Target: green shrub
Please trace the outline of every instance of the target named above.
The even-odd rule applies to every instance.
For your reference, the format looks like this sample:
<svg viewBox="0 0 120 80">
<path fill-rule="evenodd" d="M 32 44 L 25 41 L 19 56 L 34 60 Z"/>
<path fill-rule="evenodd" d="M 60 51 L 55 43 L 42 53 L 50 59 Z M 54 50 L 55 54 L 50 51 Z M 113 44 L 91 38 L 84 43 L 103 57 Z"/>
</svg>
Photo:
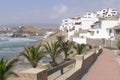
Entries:
<svg viewBox="0 0 120 80">
<path fill-rule="evenodd" d="M 120 39 L 117 43 L 117 47 L 120 51 Z"/>
</svg>

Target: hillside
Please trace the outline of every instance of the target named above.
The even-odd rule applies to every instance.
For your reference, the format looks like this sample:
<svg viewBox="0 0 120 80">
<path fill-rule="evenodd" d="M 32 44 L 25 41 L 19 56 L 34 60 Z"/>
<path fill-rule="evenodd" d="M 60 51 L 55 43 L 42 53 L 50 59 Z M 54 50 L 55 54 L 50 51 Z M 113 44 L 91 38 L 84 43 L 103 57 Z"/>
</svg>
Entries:
<svg viewBox="0 0 120 80">
<path fill-rule="evenodd" d="M 18 37 L 22 35 L 23 34 L 28 34 L 32 36 L 33 36 L 37 33 L 39 36 L 43 36 L 46 32 L 51 31 L 57 31 L 59 29 L 53 28 L 44 28 L 42 27 L 43 28 L 39 27 L 25 26 L 21 26 L 23 27 L 18 27 L 14 29 L 17 31 L 14 32 L 14 36 L 17 36 Z"/>
</svg>

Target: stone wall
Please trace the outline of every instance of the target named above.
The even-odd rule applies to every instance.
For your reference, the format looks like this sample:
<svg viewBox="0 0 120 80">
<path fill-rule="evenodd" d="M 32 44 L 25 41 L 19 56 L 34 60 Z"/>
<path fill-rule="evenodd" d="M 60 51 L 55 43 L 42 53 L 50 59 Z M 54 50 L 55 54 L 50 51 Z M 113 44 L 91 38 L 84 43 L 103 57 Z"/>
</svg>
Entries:
<svg viewBox="0 0 120 80">
<path fill-rule="evenodd" d="M 104 46 L 105 42 L 104 39 L 93 39 L 87 38 L 86 41 L 86 43 L 91 45 L 94 46 L 100 46 L 98 45 Z"/>
<path fill-rule="evenodd" d="M 96 59 L 97 58 L 97 54 L 94 52 L 92 53 L 91 53 L 87 55 L 84 56 L 84 58 L 82 66 L 83 74 L 84 74 L 93 63 Z"/>
<path fill-rule="evenodd" d="M 94 49 L 92 52 L 90 52 L 84 56 L 82 55 L 76 55 L 76 62 L 75 67 L 66 72 L 62 75 L 55 79 L 56 80 L 77 80 L 82 78 L 82 77 L 87 71 L 96 59 L 101 52 L 102 54 L 102 49 L 99 49 L 95 51 Z M 20 72 L 20 78 L 19 76 L 20 79 L 18 80 L 48 80 L 47 70 L 46 69 L 42 69 L 33 68 Z"/>
<path fill-rule="evenodd" d="M 47 80 L 47 70 L 43 69 L 32 68 L 21 72 L 20 71 L 19 77 L 20 75 L 20 80 Z"/>
<path fill-rule="evenodd" d="M 97 52 L 92 52 L 82 57 L 80 55 L 78 60 L 77 58 L 76 61 L 77 62 L 79 63 L 76 63 L 75 67 L 76 65 L 76 67 L 67 72 L 58 78 L 54 80 L 78 80 L 79 79 L 80 80 L 85 73 L 87 72 L 90 67 L 94 62 L 95 60 L 96 62 L 96 58 L 97 58 L 100 53 L 101 55 L 102 49 L 101 49 L 96 53 Z"/>
<path fill-rule="evenodd" d="M 103 46 L 113 48 L 117 48 L 116 43 L 117 45 L 117 40 L 111 41 L 113 40 L 105 40 L 105 45 Z"/>
<path fill-rule="evenodd" d="M 103 39 L 93 39 L 87 38 L 86 42 L 87 41 L 86 43 L 91 45 L 94 46 L 99 46 L 100 45 L 104 47 L 115 48 L 117 48 L 116 43 L 117 45 L 117 40 L 113 40 Z"/>
</svg>

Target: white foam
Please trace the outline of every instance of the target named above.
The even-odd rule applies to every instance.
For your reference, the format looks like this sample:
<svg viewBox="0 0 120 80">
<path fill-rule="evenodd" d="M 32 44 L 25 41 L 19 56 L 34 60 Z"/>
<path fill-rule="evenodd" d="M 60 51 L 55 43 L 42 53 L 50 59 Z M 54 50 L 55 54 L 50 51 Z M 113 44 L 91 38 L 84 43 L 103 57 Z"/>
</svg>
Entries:
<svg viewBox="0 0 120 80">
<path fill-rule="evenodd" d="M 25 38 L 13 38 L 9 39 L 10 42 L 14 42 L 12 41 L 16 42 L 20 42 L 33 41 L 37 41 L 37 40 Z"/>
</svg>

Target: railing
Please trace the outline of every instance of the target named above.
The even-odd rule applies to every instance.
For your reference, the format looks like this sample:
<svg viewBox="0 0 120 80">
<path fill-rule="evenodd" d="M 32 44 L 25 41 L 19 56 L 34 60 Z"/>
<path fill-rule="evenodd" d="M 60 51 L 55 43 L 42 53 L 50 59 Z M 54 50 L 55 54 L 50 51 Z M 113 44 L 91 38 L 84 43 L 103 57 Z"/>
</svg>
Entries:
<svg viewBox="0 0 120 80">
<path fill-rule="evenodd" d="M 77 61 L 73 60 L 69 60 L 71 61 L 67 61 L 57 66 L 50 69 L 48 69 L 48 76 L 54 73 L 55 72 L 60 70 L 62 75 L 64 71 L 63 70 L 64 68 L 70 65 L 75 63 Z"/>
</svg>

